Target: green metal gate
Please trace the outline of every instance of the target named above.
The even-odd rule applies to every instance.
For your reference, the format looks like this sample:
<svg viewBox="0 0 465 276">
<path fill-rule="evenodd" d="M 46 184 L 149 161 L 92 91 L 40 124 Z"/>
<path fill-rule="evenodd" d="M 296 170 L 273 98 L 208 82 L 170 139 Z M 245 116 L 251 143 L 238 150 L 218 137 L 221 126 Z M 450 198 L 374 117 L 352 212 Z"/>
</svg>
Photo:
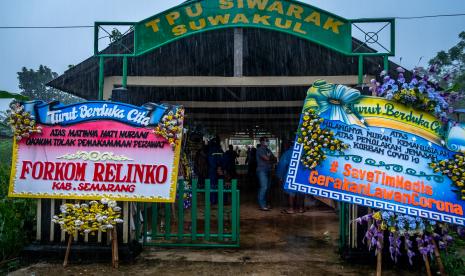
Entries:
<svg viewBox="0 0 465 276">
<path fill-rule="evenodd" d="M 185 190 L 184 179 L 178 182 L 176 203 L 138 203 L 138 209 L 142 214 L 136 216 L 136 232 L 144 246 L 178 247 L 239 247 L 240 241 L 239 232 L 240 214 L 240 193 L 237 187 L 237 180 L 233 179 L 230 185 L 226 185 L 222 179 L 218 180 L 218 187 L 211 187 L 210 180 L 206 179 L 204 187 L 199 187 L 198 180 L 194 179 L 189 187 Z M 184 197 L 191 199 L 191 206 L 186 209 Z M 217 204 L 212 204 L 212 199 L 217 198 Z"/>
</svg>

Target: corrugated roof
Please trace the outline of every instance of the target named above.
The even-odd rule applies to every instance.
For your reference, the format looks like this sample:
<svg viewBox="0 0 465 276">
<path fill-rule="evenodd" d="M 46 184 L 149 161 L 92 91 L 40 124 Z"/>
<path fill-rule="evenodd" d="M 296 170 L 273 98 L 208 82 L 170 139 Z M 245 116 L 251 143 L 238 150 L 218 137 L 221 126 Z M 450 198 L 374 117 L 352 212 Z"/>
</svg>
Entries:
<svg viewBox="0 0 465 276">
<path fill-rule="evenodd" d="M 244 76 L 299 76 L 344 75 L 356 75 L 358 70 L 358 62 L 357 57 L 349 57 L 324 47 L 288 34 L 263 29 L 247 28 L 244 32 Z M 233 46 L 234 42 L 233 29 L 223 29 L 193 35 L 163 46 L 145 55 L 128 59 L 128 76 L 233 76 Z M 90 57 L 82 62 L 66 71 L 61 75 L 47 84 L 50 86 L 86 99 L 97 99 L 98 91 L 98 57 Z M 105 76 L 122 76 L 122 58 L 105 58 L 104 71 Z M 383 62 L 381 57 L 366 57 L 364 63 L 365 72 L 369 75 L 377 75 L 382 69 Z M 133 44 L 131 32 L 123 38 L 125 46 L 131 48 Z M 390 61 L 390 67 L 393 71 L 398 65 Z M 108 52 L 116 50 L 111 46 L 103 51 Z M 354 39 L 354 45 L 360 45 L 360 41 Z"/>
</svg>

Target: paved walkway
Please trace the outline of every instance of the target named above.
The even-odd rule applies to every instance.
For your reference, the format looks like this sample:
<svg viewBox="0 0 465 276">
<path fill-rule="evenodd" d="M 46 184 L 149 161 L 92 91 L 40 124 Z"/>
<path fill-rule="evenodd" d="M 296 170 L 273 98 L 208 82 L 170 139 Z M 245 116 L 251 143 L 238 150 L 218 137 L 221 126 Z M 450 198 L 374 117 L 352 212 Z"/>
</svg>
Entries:
<svg viewBox="0 0 465 276">
<path fill-rule="evenodd" d="M 138 258 L 134 264 L 122 264 L 119 270 L 112 270 L 109 264 L 80 265 L 72 264 L 65 270 L 58 264 L 51 264 L 41 263 L 16 271 L 13 275 L 116 275 L 240 275 L 374 275 L 374 267 L 348 264 L 340 259 L 337 253 L 338 221 L 338 216 L 332 209 L 325 207 L 315 207 L 303 214 L 295 214 L 291 215 L 281 214 L 279 208 L 274 209 L 270 212 L 259 211 L 253 202 L 249 200 L 241 205 L 241 249 L 189 249 L 181 248 L 173 249 L 151 248 L 145 250 Z M 410 275 L 397 271 L 387 271 L 382 275 Z"/>
</svg>

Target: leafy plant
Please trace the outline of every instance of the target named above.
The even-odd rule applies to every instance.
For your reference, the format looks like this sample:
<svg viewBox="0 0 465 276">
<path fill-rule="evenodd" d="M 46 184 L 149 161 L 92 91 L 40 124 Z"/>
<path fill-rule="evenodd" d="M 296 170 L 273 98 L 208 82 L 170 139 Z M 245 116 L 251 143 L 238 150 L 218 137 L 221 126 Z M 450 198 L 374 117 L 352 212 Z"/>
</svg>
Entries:
<svg viewBox="0 0 465 276">
<path fill-rule="evenodd" d="M 456 91 L 461 90 L 465 90 L 465 31 L 460 33 L 458 37 L 460 41 L 454 46 L 446 51 L 442 51 L 438 52 L 436 56 L 429 61 L 429 65 L 433 67 L 437 74 L 441 78 L 437 78 L 440 82 L 441 86 L 444 87 L 454 86 Z"/>
<path fill-rule="evenodd" d="M 463 251 L 465 247 L 465 240 L 460 238 L 457 234 L 451 232 L 451 236 L 454 238 L 455 242 L 448 247 L 446 251 L 441 252 L 441 258 L 443 262 L 445 269 L 448 273 L 448 275 L 452 276 L 465 275 L 465 251 Z M 461 250 L 464 252 L 459 251 Z"/>
<path fill-rule="evenodd" d="M 0 165 L 5 165 L 7 166 L 11 164 L 11 160 L 12 144 L 12 139 L 10 138 L 6 138 L 8 139 L 0 139 Z"/>
<path fill-rule="evenodd" d="M 35 205 L 33 200 L 25 199 L 13 199 L 7 197 L 10 172 L 10 166 L 2 163 L 0 166 L 0 261 L 7 260 L 17 256 L 23 246 L 29 242 L 33 234 L 35 217 Z"/>
<path fill-rule="evenodd" d="M 13 93 L 6 91 L 0 90 L 0 99 L 15 99 L 21 101 L 28 101 L 29 99 L 29 98 L 20 94 L 14 93 Z"/>
</svg>

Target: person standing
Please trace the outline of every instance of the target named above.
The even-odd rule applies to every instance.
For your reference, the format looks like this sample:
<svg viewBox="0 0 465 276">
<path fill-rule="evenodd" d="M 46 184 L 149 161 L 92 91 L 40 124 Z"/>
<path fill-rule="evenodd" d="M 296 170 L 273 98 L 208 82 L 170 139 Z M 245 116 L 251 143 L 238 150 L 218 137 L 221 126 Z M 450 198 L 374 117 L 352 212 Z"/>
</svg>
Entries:
<svg viewBox="0 0 465 276">
<path fill-rule="evenodd" d="M 276 170 L 276 174 L 278 178 L 280 183 L 284 190 L 284 185 L 287 174 L 292 156 L 293 149 L 291 148 L 292 142 L 290 141 L 283 146 L 287 149 L 282 155 L 279 160 Z M 297 212 L 302 213 L 304 212 L 304 196 L 295 192 L 287 191 L 289 204 L 287 209 L 282 210 L 282 213 L 289 214 L 293 214 Z"/>
<path fill-rule="evenodd" d="M 263 211 L 270 211 L 270 206 L 266 201 L 266 196 L 271 184 L 271 177 L 270 175 L 272 166 L 276 159 L 268 147 L 269 140 L 263 136 L 260 140 L 260 146 L 257 150 L 256 155 L 257 165 L 256 172 L 259 184 L 258 195 L 258 201 L 259 209 Z"/>
<path fill-rule="evenodd" d="M 250 150 L 245 161 L 248 167 L 248 171 L 247 174 L 249 181 L 249 187 L 254 189 L 255 190 L 257 186 L 257 182 L 256 169 L 257 165 L 256 156 L 256 148 L 252 145 L 251 144 Z"/>
<path fill-rule="evenodd" d="M 232 178 L 236 178 L 237 174 L 236 173 L 236 161 L 238 156 L 236 151 L 234 150 L 232 145 L 229 145 L 228 149 L 229 150 L 225 152 L 224 157 L 224 162 L 225 170 L 227 174 L 228 177 L 232 179 Z"/>
<path fill-rule="evenodd" d="M 219 137 L 214 137 L 216 138 L 211 139 L 208 146 L 208 173 L 212 190 L 216 190 L 218 187 L 218 179 L 223 177 L 223 150 L 221 149 Z M 217 204 L 218 198 L 217 192 L 211 192 L 210 197 L 211 204 Z"/>
<path fill-rule="evenodd" d="M 250 145 L 248 147 L 247 145 L 246 158 L 244 164 L 247 165 L 248 165 L 249 160 L 250 158 L 251 150 L 253 147 L 254 146 Z"/>
<path fill-rule="evenodd" d="M 207 178 L 209 174 L 208 159 L 208 147 L 204 144 L 201 149 L 198 150 L 195 156 L 194 165 L 194 171 L 198 177 L 198 187 L 200 188 L 204 188 L 205 183 L 205 179 Z"/>
</svg>

